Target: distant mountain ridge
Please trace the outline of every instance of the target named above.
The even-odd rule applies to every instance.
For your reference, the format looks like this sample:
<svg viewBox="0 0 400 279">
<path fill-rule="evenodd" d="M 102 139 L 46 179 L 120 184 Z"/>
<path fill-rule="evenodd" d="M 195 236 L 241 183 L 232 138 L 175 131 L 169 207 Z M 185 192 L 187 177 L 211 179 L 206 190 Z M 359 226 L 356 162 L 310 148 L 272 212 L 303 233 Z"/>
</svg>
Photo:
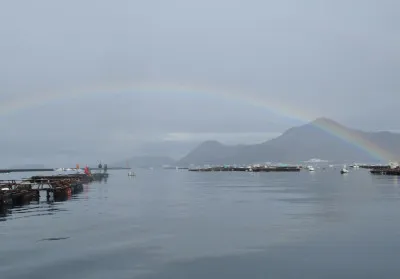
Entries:
<svg viewBox="0 0 400 279">
<path fill-rule="evenodd" d="M 378 159 L 361 148 L 344 140 L 319 127 L 328 127 L 333 131 L 339 131 L 344 134 L 355 136 L 359 139 L 367 141 L 379 147 L 387 153 L 391 155 L 393 160 L 400 158 L 400 134 L 389 132 L 366 132 L 348 128 L 328 118 L 319 118 L 312 122 L 301 126 L 290 128 L 280 136 L 274 139 L 259 144 L 247 145 L 228 146 L 215 141 L 207 141 L 202 143 L 179 161 L 179 165 L 229 164 L 244 164 L 270 162 L 278 162 L 297 163 L 308 160 L 311 158 L 320 158 L 325 160 L 341 162 L 378 162 Z"/>
<path fill-rule="evenodd" d="M 175 160 L 169 157 L 165 156 L 134 156 L 124 161 L 113 163 L 115 164 L 110 164 L 110 166 L 117 167 L 128 167 L 126 166 L 133 167 L 146 168 L 153 167 L 158 168 L 156 167 L 161 167 L 164 165 L 171 165 L 175 166 L 176 162 Z"/>
</svg>

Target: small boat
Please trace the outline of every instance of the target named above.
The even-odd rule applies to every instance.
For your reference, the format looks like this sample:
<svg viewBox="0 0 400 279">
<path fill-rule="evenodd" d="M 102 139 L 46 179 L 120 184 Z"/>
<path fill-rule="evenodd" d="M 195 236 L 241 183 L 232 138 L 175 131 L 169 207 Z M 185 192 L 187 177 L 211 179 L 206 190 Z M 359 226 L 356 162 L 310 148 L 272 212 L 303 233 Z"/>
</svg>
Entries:
<svg viewBox="0 0 400 279">
<path fill-rule="evenodd" d="M 307 166 L 307 170 L 311 172 L 315 171 L 314 167 L 312 166 Z"/>
<path fill-rule="evenodd" d="M 347 166 L 343 166 L 343 167 L 340 172 L 342 174 L 344 174 L 349 173 L 349 172 L 346 167 Z"/>
<path fill-rule="evenodd" d="M 128 176 L 135 176 L 136 175 L 132 169 L 129 165 L 129 163 L 127 160 L 126 165 L 128 169 L 129 167 L 130 171 L 128 172 Z"/>
</svg>

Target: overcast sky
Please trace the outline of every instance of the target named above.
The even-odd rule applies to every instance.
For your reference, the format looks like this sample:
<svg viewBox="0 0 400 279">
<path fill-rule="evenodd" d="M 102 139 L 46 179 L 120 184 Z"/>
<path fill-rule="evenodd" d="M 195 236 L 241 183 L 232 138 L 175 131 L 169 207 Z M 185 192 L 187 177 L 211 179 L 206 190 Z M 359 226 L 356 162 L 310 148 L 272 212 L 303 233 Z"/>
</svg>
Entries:
<svg viewBox="0 0 400 279">
<path fill-rule="evenodd" d="M 319 116 L 330 117 L 347 125 L 368 130 L 399 130 L 400 105 L 400 2 L 395 0 L 305 0 L 247 1 L 227 0 L 165 0 L 127 1 L 82 0 L 56 1 L 52 0 L 20 1 L 0 1 L 0 167 L 16 163 L 42 162 L 59 164 L 100 159 L 114 161 L 139 153 L 154 153 L 154 146 L 164 146 L 170 156 L 179 156 L 191 147 L 190 143 L 213 138 L 228 143 L 250 143 L 263 141 L 280 133 L 289 127 Z M 143 83 L 154 85 L 152 90 L 142 90 L 134 85 Z M 190 89 L 174 92 L 179 84 Z M 185 141 L 180 150 L 176 149 L 176 141 Z"/>
</svg>

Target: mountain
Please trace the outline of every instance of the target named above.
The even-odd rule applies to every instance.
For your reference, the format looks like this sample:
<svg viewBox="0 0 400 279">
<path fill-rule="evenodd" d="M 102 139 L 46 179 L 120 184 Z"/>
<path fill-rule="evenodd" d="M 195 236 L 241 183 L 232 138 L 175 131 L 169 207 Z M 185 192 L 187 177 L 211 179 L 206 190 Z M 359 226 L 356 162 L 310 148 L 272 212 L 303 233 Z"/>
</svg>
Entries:
<svg viewBox="0 0 400 279">
<path fill-rule="evenodd" d="M 233 146 L 224 145 L 216 141 L 207 141 L 202 143 L 196 148 L 178 162 L 178 165 L 183 166 L 191 164 L 195 164 L 199 163 L 204 164 L 213 164 L 217 163 L 219 164 L 223 164 L 230 160 L 230 159 L 236 151 L 237 147 Z"/>
<path fill-rule="evenodd" d="M 213 164 L 247 164 L 252 163 L 275 162 L 297 163 L 308 160 L 311 158 L 320 158 L 326 160 L 340 162 L 378 162 L 377 158 L 371 154 L 377 150 L 376 145 L 381 148 L 380 154 L 386 152 L 390 160 L 394 160 L 400 158 L 400 134 L 388 132 L 366 132 L 348 128 L 332 120 L 325 118 L 319 118 L 312 122 L 298 127 L 294 127 L 288 130 L 278 137 L 260 144 L 250 145 L 227 146 L 215 141 L 209 141 L 203 143 L 184 157 L 177 163 L 180 165 L 187 165 L 192 164 L 196 165 Z"/>
<path fill-rule="evenodd" d="M 175 166 L 177 162 L 173 159 L 169 157 L 165 156 L 136 156 L 122 162 L 118 162 L 111 165 L 114 167 L 127 167 L 127 164 L 131 167 L 147 168 L 152 167 L 156 168 L 161 167 L 164 165 L 170 165 Z"/>
<path fill-rule="evenodd" d="M 134 148 L 130 147 L 129 151 L 132 156 L 139 157 L 169 157 L 175 159 L 181 158 L 187 154 L 202 142 L 200 140 L 196 142 L 187 141 L 162 140 L 164 141 L 152 141 L 146 142 L 139 144 L 135 144 Z"/>
</svg>

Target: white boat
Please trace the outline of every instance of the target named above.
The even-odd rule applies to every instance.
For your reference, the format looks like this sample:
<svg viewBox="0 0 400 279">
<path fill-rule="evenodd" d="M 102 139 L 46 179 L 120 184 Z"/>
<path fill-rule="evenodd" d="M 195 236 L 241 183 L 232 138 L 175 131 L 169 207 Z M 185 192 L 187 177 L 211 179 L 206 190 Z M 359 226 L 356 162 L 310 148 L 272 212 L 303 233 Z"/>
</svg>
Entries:
<svg viewBox="0 0 400 279">
<path fill-rule="evenodd" d="M 135 173 L 129 165 L 129 163 L 127 160 L 126 165 L 129 169 L 130 167 L 129 173 L 128 171 L 128 176 L 135 176 L 136 174 Z"/>
<path fill-rule="evenodd" d="M 355 163 L 349 167 L 351 167 L 351 168 L 355 169 L 359 169 L 359 165 Z"/>
<path fill-rule="evenodd" d="M 315 171 L 314 167 L 312 166 L 307 166 L 307 170 L 312 172 Z"/>
<path fill-rule="evenodd" d="M 344 165 L 340 172 L 342 173 L 340 174 L 344 174 L 349 173 L 348 168 L 347 170 L 346 165 Z"/>
</svg>

